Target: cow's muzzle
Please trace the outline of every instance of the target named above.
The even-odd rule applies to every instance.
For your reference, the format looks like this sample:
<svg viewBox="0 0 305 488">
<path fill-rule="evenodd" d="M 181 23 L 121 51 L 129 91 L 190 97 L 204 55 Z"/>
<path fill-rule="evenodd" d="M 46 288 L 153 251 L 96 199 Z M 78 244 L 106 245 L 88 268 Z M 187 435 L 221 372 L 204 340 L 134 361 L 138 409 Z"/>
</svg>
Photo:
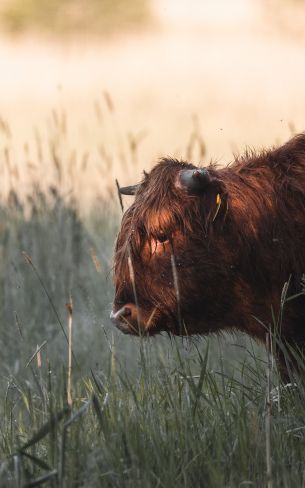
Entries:
<svg viewBox="0 0 305 488">
<path fill-rule="evenodd" d="M 114 325 L 122 332 L 127 334 L 140 335 L 144 333 L 143 328 L 141 325 L 140 315 L 138 309 L 136 305 L 132 303 L 127 303 L 118 309 L 114 305 L 114 308 L 110 315 L 110 318 Z"/>
</svg>

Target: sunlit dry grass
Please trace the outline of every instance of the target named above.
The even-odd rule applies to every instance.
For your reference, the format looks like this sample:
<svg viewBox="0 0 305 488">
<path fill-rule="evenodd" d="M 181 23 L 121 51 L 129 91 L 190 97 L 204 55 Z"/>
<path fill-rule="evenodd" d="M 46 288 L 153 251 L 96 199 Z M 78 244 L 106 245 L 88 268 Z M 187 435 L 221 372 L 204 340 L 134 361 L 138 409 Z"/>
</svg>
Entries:
<svg viewBox="0 0 305 488">
<path fill-rule="evenodd" d="M 77 0 L 72 2 L 68 0 L 19 0 L 2 0 L 0 8 L 0 26 L 8 33 L 16 35 L 30 31 L 40 35 L 59 36 L 66 36 L 77 33 L 77 35 L 94 35 L 103 37 L 141 25 L 146 27 L 149 20 L 149 5 L 146 0 L 127 2 L 120 0 Z"/>
</svg>

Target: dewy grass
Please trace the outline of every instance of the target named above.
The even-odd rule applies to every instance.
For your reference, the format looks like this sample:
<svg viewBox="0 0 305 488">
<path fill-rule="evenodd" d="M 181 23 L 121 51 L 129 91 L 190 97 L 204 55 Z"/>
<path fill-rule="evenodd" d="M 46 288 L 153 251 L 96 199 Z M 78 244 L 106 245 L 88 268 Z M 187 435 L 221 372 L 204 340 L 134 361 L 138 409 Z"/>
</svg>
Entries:
<svg viewBox="0 0 305 488">
<path fill-rule="evenodd" d="M 6 416 L 2 417 L 2 460 L 1 471 L 2 481 L 16 478 L 18 472 L 20 487 L 41 478 L 53 480 L 55 486 L 220 486 L 266 485 L 265 434 L 266 391 L 265 368 L 257 369 L 254 374 L 245 362 L 241 369 L 225 379 L 208 367 L 208 349 L 202 354 L 197 346 L 187 358 L 175 343 L 167 352 L 167 363 L 151 343 L 145 350 L 139 351 L 137 371 L 133 374 L 117 363 L 116 375 L 106 369 L 74 382 L 74 404 L 72 412 L 67 405 L 64 374 L 56 374 L 46 368 L 40 384 L 47 401 L 42 400 L 35 382 L 29 377 L 18 384 L 18 390 L 7 394 Z M 299 392 L 293 389 L 283 394 L 287 403 L 281 412 L 272 407 L 272 428 L 270 433 L 272 472 L 275 486 L 304 486 L 304 408 Z M 13 423 L 8 430 L 8 421 L 13 415 Z"/>
</svg>

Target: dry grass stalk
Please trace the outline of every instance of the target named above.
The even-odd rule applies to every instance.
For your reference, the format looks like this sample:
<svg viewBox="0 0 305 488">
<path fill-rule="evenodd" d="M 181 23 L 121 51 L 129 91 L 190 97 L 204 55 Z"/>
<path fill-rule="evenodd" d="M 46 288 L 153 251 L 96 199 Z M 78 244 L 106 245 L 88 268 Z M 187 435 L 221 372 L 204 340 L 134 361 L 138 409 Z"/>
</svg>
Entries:
<svg viewBox="0 0 305 488">
<path fill-rule="evenodd" d="M 193 130 L 190 136 L 189 142 L 186 149 L 186 159 L 189 160 L 196 159 L 203 160 L 206 154 L 206 146 L 203 138 L 201 134 L 199 126 L 199 122 L 197 116 L 194 116 L 193 121 Z"/>
<path fill-rule="evenodd" d="M 97 121 L 99 124 L 100 125 L 102 124 L 103 118 L 102 110 L 100 104 L 101 103 L 97 100 L 95 100 L 94 103 L 94 110 Z"/>
<path fill-rule="evenodd" d="M 140 334 L 141 328 L 140 309 L 138 303 L 136 288 L 135 281 L 135 275 L 133 265 L 130 254 L 128 257 L 128 263 L 130 279 L 132 284 L 133 291 L 135 302 L 137 313 L 137 320 L 138 330 Z"/>
<path fill-rule="evenodd" d="M 67 402 L 70 408 L 71 406 L 72 408 L 72 398 L 71 387 L 72 365 L 72 320 L 73 308 L 72 299 L 70 296 L 70 301 L 66 304 L 66 308 L 68 313 L 68 363 L 67 384 Z"/>
<path fill-rule="evenodd" d="M 272 368 L 271 351 L 271 344 L 270 335 L 268 332 L 266 335 L 267 357 L 267 367 L 266 374 L 267 380 L 266 403 L 265 425 L 266 437 L 266 460 L 267 488 L 272 488 L 273 485 L 272 480 L 271 451 L 271 398 L 270 391 L 271 389 L 270 384 L 271 372 Z"/>
<path fill-rule="evenodd" d="M 115 346 L 114 337 L 112 334 L 111 349 L 111 378 L 114 380 L 116 376 L 116 361 Z"/>
<path fill-rule="evenodd" d="M 111 96 L 108 91 L 103 91 L 103 96 L 107 107 L 110 113 L 111 111 L 111 113 L 115 112 L 115 109 L 113 101 Z"/>
<path fill-rule="evenodd" d="M 180 333 L 182 333 L 183 327 L 181 315 L 180 302 L 180 295 L 178 277 L 177 269 L 174 255 L 172 252 L 171 257 L 171 263 L 173 276 L 174 286 L 176 294 L 177 304 L 177 309 L 178 321 Z"/>
<path fill-rule="evenodd" d="M 39 370 L 42 366 L 41 349 L 40 351 L 39 347 L 37 343 L 37 357 L 36 355 L 37 361 L 37 366 Z"/>
<path fill-rule="evenodd" d="M 92 246 L 90 249 L 90 255 L 93 263 L 97 272 L 100 273 L 101 273 L 101 264 L 97 256 L 95 249 Z"/>
<path fill-rule="evenodd" d="M 25 367 L 26 369 L 29 366 L 34 359 L 35 358 L 37 358 L 37 365 L 38 363 L 38 355 L 40 355 L 40 352 L 43 347 L 47 344 L 47 342 L 45 339 L 42 344 L 39 346 L 38 344 L 35 351 L 31 357 L 26 364 Z M 40 366 L 37 367 L 41 367 L 41 355 L 40 358 Z"/>
</svg>

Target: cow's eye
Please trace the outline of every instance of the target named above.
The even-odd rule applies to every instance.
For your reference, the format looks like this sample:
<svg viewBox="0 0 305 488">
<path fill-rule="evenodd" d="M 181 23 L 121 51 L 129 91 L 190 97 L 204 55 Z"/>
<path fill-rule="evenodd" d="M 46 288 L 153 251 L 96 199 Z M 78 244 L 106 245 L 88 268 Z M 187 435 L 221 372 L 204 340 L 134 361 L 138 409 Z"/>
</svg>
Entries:
<svg viewBox="0 0 305 488">
<path fill-rule="evenodd" d="M 156 253 L 157 254 L 162 254 L 166 252 L 167 245 L 169 242 L 170 238 L 169 234 L 165 233 L 166 232 L 159 231 L 152 236 L 150 243 L 151 251 L 152 255 Z"/>
<path fill-rule="evenodd" d="M 158 243 L 162 243 L 162 244 L 166 243 L 169 239 L 168 235 L 165 233 L 158 233 L 156 236 L 156 240 Z"/>
</svg>

